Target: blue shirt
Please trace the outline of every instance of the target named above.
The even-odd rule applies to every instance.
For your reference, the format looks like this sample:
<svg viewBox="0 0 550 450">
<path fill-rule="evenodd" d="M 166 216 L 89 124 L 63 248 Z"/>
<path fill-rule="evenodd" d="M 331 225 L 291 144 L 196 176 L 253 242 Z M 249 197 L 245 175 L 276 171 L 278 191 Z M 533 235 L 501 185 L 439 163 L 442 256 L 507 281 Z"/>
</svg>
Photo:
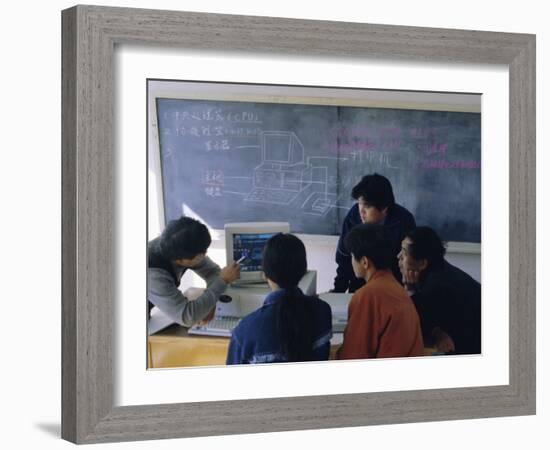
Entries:
<svg viewBox="0 0 550 450">
<path fill-rule="evenodd" d="M 285 290 L 278 290 L 269 294 L 265 299 L 262 307 L 243 318 L 233 331 L 228 351 L 226 364 L 244 364 L 288 362 L 288 358 L 283 354 L 281 340 L 277 328 L 278 304 L 282 299 Z M 327 360 L 330 352 L 330 340 L 332 336 L 332 314 L 330 306 L 324 301 L 316 297 L 305 296 L 300 289 L 296 288 L 291 291 L 296 298 L 288 299 L 284 301 L 302 301 L 309 302 L 313 323 L 313 341 L 310 360 Z"/>
</svg>

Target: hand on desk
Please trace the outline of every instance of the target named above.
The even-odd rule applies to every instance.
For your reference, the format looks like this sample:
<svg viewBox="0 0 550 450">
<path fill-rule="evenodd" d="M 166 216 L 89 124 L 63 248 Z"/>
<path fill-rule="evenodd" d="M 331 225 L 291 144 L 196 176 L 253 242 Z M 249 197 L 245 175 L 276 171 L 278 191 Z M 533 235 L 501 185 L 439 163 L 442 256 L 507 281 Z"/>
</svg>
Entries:
<svg viewBox="0 0 550 450">
<path fill-rule="evenodd" d="M 232 263 L 222 269 L 221 270 L 219 276 L 228 284 L 229 284 L 240 278 L 240 266 L 237 262 L 232 262 Z"/>
<path fill-rule="evenodd" d="M 216 311 L 216 307 L 214 307 L 208 314 L 207 316 L 200 321 L 199 320 L 198 325 L 202 325 L 201 326 L 205 325 L 213 319 Z"/>
<path fill-rule="evenodd" d="M 445 353 L 455 351 L 455 347 L 453 339 L 445 332 L 438 327 L 433 329 L 432 335 L 434 339 L 434 344 L 437 351 Z"/>
</svg>

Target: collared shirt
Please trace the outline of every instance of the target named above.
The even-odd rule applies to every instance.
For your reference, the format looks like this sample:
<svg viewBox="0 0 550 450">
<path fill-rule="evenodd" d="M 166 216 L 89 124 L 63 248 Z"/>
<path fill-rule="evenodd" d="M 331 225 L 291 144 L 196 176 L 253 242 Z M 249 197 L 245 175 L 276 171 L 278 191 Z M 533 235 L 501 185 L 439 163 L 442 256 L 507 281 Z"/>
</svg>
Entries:
<svg viewBox="0 0 550 450">
<path fill-rule="evenodd" d="M 265 298 L 263 306 L 242 319 L 238 326 L 233 331 L 227 357 L 226 364 L 244 364 L 288 362 L 288 357 L 283 354 L 281 339 L 277 327 L 279 308 L 281 301 L 302 301 L 307 302 L 307 308 L 310 312 L 313 323 L 313 340 L 310 360 L 328 360 L 330 348 L 330 340 L 332 336 L 332 314 L 330 306 L 324 301 L 316 297 L 305 296 L 300 289 L 296 288 L 289 291 L 294 297 L 282 299 L 286 291 L 278 290 L 271 293 Z"/>
</svg>

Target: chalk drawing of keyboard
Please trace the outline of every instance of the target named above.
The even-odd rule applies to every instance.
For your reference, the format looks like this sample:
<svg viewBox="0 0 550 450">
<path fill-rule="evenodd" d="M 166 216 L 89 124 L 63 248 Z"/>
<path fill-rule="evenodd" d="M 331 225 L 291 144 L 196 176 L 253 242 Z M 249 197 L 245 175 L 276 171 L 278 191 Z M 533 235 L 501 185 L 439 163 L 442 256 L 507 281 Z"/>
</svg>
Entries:
<svg viewBox="0 0 550 450">
<path fill-rule="evenodd" d="M 286 205 L 292 202 L 296 197 L 299 193 L 294 191 L 274 189 L 254 188 L 245 199 L 245 201 L 251 201 L 267 203 L 283 204 Z"/>
</svg>

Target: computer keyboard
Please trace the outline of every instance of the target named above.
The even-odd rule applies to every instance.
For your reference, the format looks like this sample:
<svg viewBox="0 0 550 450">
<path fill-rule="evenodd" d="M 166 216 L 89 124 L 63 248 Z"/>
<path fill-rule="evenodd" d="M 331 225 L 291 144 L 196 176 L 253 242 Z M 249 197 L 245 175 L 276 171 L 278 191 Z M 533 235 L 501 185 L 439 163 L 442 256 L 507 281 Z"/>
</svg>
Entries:
<svg viewBox="0 0 550 450">
<path fill-rule="evenodd" d="M 197 335 L 215 336 L 230 337 L 233 329 L 237 326 L 241 319 L 240 317 L 225 316 L 221 317 L 215 318 L 205 325 L 195 325 L 188 330 L 188 334 Z M 332 320 L 332 329 L 333 333 L 343 333 L 344 330 L 347 324 L 347 317 L 342 317 L 337 315 L 333 315 Z"/>
<path fill-rule="evenodd" d="M 332 329 L 333 333 L 343 333 L 347 324 L 347 316 L 341 316 L 333 314 L 332 319 Z"/>
<path fill-rule="evenodd" d="M 188 334 L 202 335 L 215 336 L 230 337 L 233 329 L 237 326 L 241 318 L 237 317 L 227 316 L 215 318 L 205 325 L 195 325 L 188 330 Z"/>
</svg>

